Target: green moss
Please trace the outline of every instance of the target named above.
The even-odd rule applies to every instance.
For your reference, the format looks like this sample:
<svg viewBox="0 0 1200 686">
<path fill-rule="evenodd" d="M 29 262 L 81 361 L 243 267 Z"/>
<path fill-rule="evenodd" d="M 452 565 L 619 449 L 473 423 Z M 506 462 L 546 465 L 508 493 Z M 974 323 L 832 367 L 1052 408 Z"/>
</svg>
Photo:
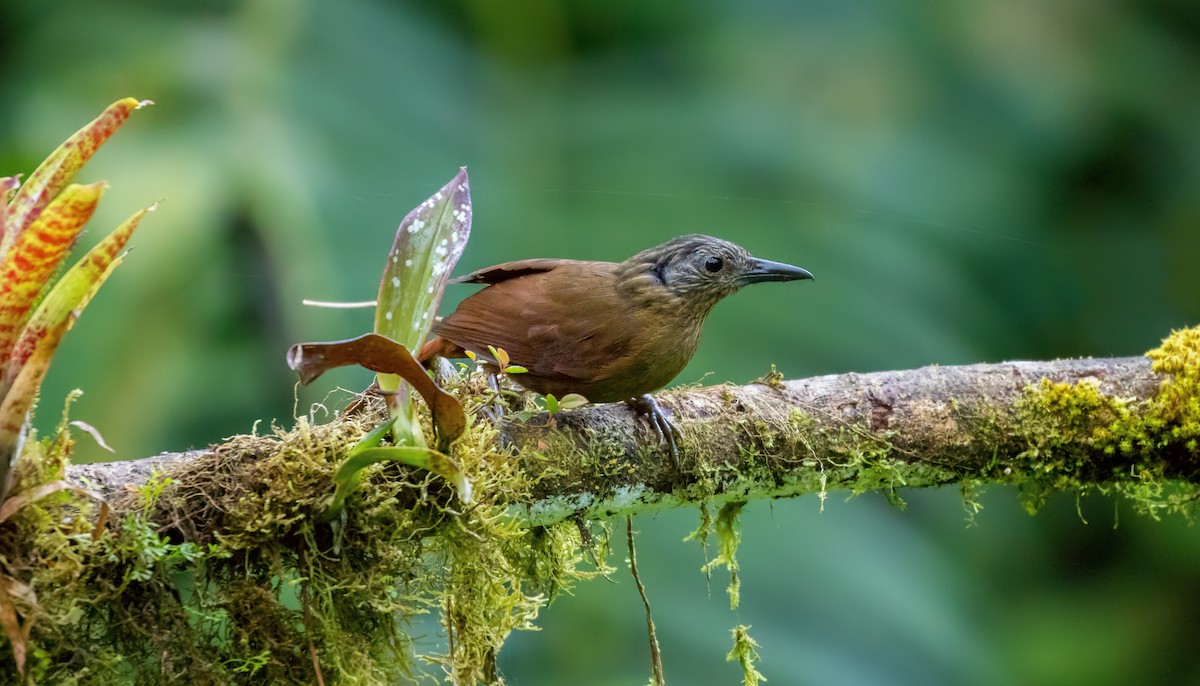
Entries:
<svg viewBox="0 0 1200 686">
<path fill-rule="evenodd" d="M 1026 388 L 1016 407 L 1018 420 L 1014 428 L 1023 448 L 1010 466 L 1006 466 L 1008 480 L 1019 485 L 1026 510 L 1032 514 L 1040 508 L 1051 494 L 1058 492 L 1078 492 L 1096 479 L 1093 473 L 1100 466 L 1095 459 L 1107 443 L 1105 433 L 1121 415 L 1128 413 L 1123 401 L 1101 393 L 1098 381 L 1089 379 L 1072 384 L 1043 380 Z"/>
<path fill-rule="evenodd" d="M 740 588 L 739 567 L 736 555 L 741 539 L 741 535 L 737 525 L 737 519 L 746 503 L 739 501 L 732 501 L 724 504 L 713 523 L 718 542 L 718 555 L 703 566 L 700 570 L 707 575 L 715 568 L 723 566 L 729 571 L 730 581 L 727 587 L 731 609 L 736 610 L 740 603 Z M 703 511 L 701 526 L 706 526 L 707 511 Z M 703 544 L 707 537 L 707 533 L 699 534 Z"/>
<path fill-rule="evenodd" d="M 1171 375 L 1162 385 L 1159 393 L 1152 403 L 1147 421 L 1141 426 L 1131 426 L 1122 441 L 1131 447 L 1165 448 L 1180 447 L 1194 459 L 1199 455 L 1197 441 L 1200 436 L 1200 327 L 1173 332 L 1160 347 L 1147 353 L 1156 372 Z"/>
<path fill-rule="evenodd" d="M 743 672 L 743 686 L 757 686 L 761 682 L 765 682 L 766 678 L 753 666 L 761 659 L 758 653 L 759 644 L 749 636 L 749 626 L 739 625 L 731 630 L 734 640 L 733 647 L 726 657 L 726 661 L 732 662 L 737 661 Z"/>
<path fill-rule="evenodd" d="M 96 502 L 60 493 L 25 508 L 0 527 L 0 573 L 37 591 L 17 609 L 31 629 L 29 672 L 39 683 L 172 683 L 186 677 L 191 684 L 314 684 L 314 657 L 328 684 L 385 684 L 404 674 L 412 681 L 478 683 L 494 680 L 496 655 L 511 631 L 530 628 L 541 607 L 578 579 L 604 571 L 605 548 L 589 547 L 599 569 L 586 569 L 580 528 L 571 522 L 531 530 L 508 516 L 510 504 L 526 498 L 532 483 L 513 456 L 497 451 L 498 435 L 491 423 L 477 423 L 454 446 L 453 455 L 476 485 L 476 503 L 463 510 L 446 484 L 422 471 L 388 464 L 367 468 L 361 488 L 350 497 L 344 517 L 331 526 L 313 520 L 338 465 L 355 442 L 383 416 L 381 406 L 358 419 L 314 427 L 301 419 L 294 430 L 231 438 L 210 458 L 155 478 L 127 498 L 121 519 L 96 529 L 102 510 Z M 65 425 L 54 438 L 28 443 L 20 489 L 60 477 L 72 444 Z M 447 640 L 416 644 L 406 623 L 425 612 L 440 615 Z M 492 397 L 474 387 L 476 378 L 455 380 L 471 411 Z M 13 672 L 11 648 L 0 639 L 0 671 Z"/>
<path fill-rule="evenodd" d="M 687 542 L 695 540 L 700 543 L 705 560 L 707 561 L 708 557 L 708 538 L 713 528 L 713 521 L 710 508 L 707 501 L 702 501 L 699 505 L 700 520 L 696 529 L 689 533 L 682 541 Z"/>
<path fill-rule="evenodd" d="M 922 485 L 952 480 L 953 476 L 922 461 L 912 460 L 893 444 L 893 433 L 889 431 L 872 431 L 860 426 L 822 422 L 798 409 L 792 409 L 789 414 L 788 453 L 811 456 L 801 460 L 808 466 L 817 466 L 828 462 L 828 467 L 822 466 L 818 477 L 820 482 L 809 489 L 818 493 L 823 501 L 829 483 L 843 485 L 854 495 L 876 491 L 882 493 L 893 506 L 903 509 L 906 505 L 896 489 L 912 484 Z"/>
<path fill-rule="evenodd" d="M 865 427 L 819 419 L 798 408 L 789 408 L 773 417 L 771 407 L 756 407 L 754 412 L 747 412 L 732 395 L 724 399 L 729 408 L 717 423 L 694 422 L 688 425 L 685 440 L 686 454 L 698 456 L 700 468 L 688 475 L 696 480 L 685 489 L 689 499 L 699 500 L 719 494 L 724 500 L 737 500 L 739 495 L 728 490 L 735 482 L 750 490 L 755 482 L 777 491 L 799 494 L 816 493 L 823 503 L 830 486 L 848 490 L 854 495 L 872 491 L 883 492 L 896 507 L 905 506 L 896 489 L 911 484 L 919 485 L 952 481 L 955 477 L 947 471 L 914 459 L 895 446 L 891 431 L 870 431 Z M 738 460 L 728 460 L 729 452 L 738 455 Z M 734 427 L 732 441 L 729 434 L 730 422 Z"/>
<path fill-rule="evenodd" d="M 1200 488 L 1179 478 L 1199 469 L 1197 442 L 1200 435 L 1200 327 L 1173 332 L 1160 347 L 1148 352 L 1153 370 L 1165 376 L 1155 397 L 1139 402 L 1102 394 L 1098 380 L 1088 379 L 1072 384 L 1043 380 L 1026 388 L 1017 408 L 1016 433 L 1023 446 L 1015 466 L 1003 477 L 1021 487 L 1025 506 L 1034 513 L 1052 492 L 1071 492 L 1081 495 L 1091 492 L 1116 493 L 1126 496 L 1139 512 L 1153 516 L 1169 512 L 1193 516 Z"/>
</svg>

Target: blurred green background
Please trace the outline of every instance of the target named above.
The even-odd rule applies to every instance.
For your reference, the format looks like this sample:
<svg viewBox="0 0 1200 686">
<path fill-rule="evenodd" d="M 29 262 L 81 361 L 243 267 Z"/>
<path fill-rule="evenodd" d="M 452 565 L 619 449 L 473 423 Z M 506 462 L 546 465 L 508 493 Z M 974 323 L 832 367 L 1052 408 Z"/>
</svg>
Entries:
<svg viewBox="0 0 1200 686">
<path fill-rule="evenodd" d="M 113 184 L 92 224 L 93 241 L 139 207 L 164 200 L 134 238 L 132 253 L 68 337 L 45 385 L 38 425 L 52 427 L 69 388 L 86 391 L 71 414 L 98 427 L 123 459 L 202 445 L 274 420 L 285 426 L 336 387 L 361 388 L 368 376 L 344 370 L 296 398 L 282 355 L 291 342 L 352 336 L 369 328 L 371 313 L 303 309 L 300 299 L 371 299 L 398 219 L 466 164 L 471 170 L 475 232 L 458 271 L 535 255 L 617 260 L 680 233 L 702 231 L 740 242 L 758 255 L 809 267 L 817 282 L 754 287 L 717 307 L 683 382 L 747 382 L 777 364 L 787 377 L 1010 359 L 1139 354 L 1175 328 L 1200 323 L 1200 10 L 1187 0 L 1091 0 L 639 2 L 519 1 L 82 3 L 0 1 L 0 172 L 27 172 L 62 139 L 122 95 L 151 99 L 82 175 Z M 733 684 L 740 672 L 723 660 L 734 624 L 751 624 L 770 684 L 1200 684 L 1200 541 L 1186 522 L 1141 520 L 1114 500 L 1059 498 L 1031 519 L 1010 490 L 993 489 L 970 527 L 957 492 L 906 492 L 904 513 L 874 495 L 819 505 L 816 498 L 751 504 L 744 515 L 742 608 L 728 611 L 723 572 L 705 581 L 699 548 L 679 541 L 698 521 L 694 510 L 640 518 L 640 564 L 654 606 L 670 684 Z M 642 609 L 625 569 L 583 586 L 542 613 L 542 632 L 515 635 L 500 660 L 511 685 L 642 684 L 649 676 Z M 80 459 L 109 459 L 84 438 Z"/>
</svg>

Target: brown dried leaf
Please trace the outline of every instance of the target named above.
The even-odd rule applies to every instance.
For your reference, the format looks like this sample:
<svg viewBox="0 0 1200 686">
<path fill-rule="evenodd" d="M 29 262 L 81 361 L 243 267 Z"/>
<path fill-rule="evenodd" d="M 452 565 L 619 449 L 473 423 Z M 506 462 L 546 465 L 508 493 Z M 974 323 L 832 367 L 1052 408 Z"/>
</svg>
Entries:
<svg viewBox="0 0 1200 686">
<path fill-rule="evenodd" d="M 465 431 L 466 419 L 462 404 L 454 397 L 437 386 L 404 346 L 382 335 L 371 333 L 352 339 L 333 342 L 296 344 L 288 351 L 287 360 L 290 367 L 299 373 L 303 384 L 310 383 L 326 371 L 342 366 L 359 365 L 380 374 L 396 374 L 402 377 L 420 393 L 432 411 L 434 423 L 440 436 L 448 442 L 458 438 Z"/>
<path fill-rule="evenodd" d="M 26 644 L 27 634 L 20 623 L 12 596 L 13 591 L 17 590 L 13 585 L 19 583 L 5 575 L 0 575 L 0 628 L 9 642 L 19 675 L 24 676 L 27 648 Z"/>
</svg>

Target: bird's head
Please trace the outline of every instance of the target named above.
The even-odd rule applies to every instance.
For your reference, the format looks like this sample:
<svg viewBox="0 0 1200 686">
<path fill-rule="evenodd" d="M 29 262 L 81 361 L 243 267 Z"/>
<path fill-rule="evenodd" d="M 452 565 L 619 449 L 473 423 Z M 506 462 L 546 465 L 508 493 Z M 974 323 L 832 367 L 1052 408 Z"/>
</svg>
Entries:
<svg viewBox="0 0 1200 686">
<path fill-rule="evenodd" d="M 678 237 L 634 255 L 620 265 L 619 272 L 627 284 L 648 297 L 657 293 L 674 301 L 674 306 L 688 308 L 704 314 L 718 301 L 748 284 L 769 281 L 787 281 L 814 278 L 807 270 L 790 265 L 756 258 L 743 248 L 733 243 L 702 234 L 692 234 Z"/>
</svg>

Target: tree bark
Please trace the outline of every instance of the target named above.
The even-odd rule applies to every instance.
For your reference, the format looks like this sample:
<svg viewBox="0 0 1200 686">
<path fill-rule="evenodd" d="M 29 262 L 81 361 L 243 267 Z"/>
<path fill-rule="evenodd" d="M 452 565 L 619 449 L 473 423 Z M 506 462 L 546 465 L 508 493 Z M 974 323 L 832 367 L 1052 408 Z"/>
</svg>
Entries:
<svg viewBox="0 0 1200 686">
<path fill-rule="evenodd" d="M 1195 480 L 1196 451 L 1176 441 L 1157 451 L 1116 449 L 1123 437 L 1110 435 L 1109 425 L 1149 411 L 1167 376 L 1153 371 L 1146 357 L 975 364 L 862 374 L 852 373 L 797 380 L 766 379 L 744 386 L 720 386 L 669 391 L 659 397 L 681 430 L 681 461 L 677 468 L 646 423 L 623 404 L 600 405 L 562 413 L 502 422 L 501 436 L 536 483 L 527 502 L 510 502 L 511 510 L 532 524 L 548 524 L 572 517 L 603 518 L 690 503 L 787 497 L 838 490 L 857 492 L 970 483 L 1024 483 L 1041 478 L 1051 488 L 1109 484 L 1150 471 L 1160 479 Z M 105 493 L 119 512 L 128 488 L 145 482 L 153 471 L 203 470 L 206 462 L 223 459 L 220 445 L 208 450 L 70 467 L 70 478 Z M 1071 400 L 1072 388 L 1085 391 L 1079 402 Z M 226 463 L 222 469 L 238 471 L 240 465 Z"/>
</svg>

